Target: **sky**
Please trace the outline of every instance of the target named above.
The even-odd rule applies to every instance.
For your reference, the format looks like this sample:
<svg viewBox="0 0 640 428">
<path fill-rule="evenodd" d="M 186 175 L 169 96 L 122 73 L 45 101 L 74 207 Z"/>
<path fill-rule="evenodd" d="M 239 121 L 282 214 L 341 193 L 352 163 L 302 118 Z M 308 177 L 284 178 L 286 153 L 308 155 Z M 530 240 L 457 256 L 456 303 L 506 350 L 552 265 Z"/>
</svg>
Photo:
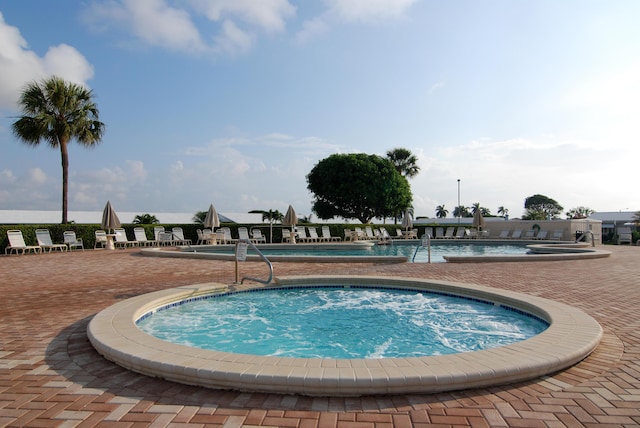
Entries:
<svg viewBox="0 0 640 428">
<path fill-rule="evenodd" d="M 385 156 L 392 148 L 405 147 L 417 156 L 421 173 L 410 181 L 415 216 L 435 217 L 436 206 L 445 205 L 451 218 L 454 206 L 478 203 L 496 215 L 499 207 L 507 208 L 512 219 L 523 215 L 525 198 L 540 193 L 556 200 L 566 210 L 584 205 L 596 211 L 640 211 L 636 192 L 640 143 L 640 1 L 532 0 L 443 1 L 427 0 L 69 0 L 62 2 L 0 0 L 0 210 L 61 210 L 61 154 L 44 143 L 34 149 L 14 137 L 10 127 L 20 114 L 17 100 L 26 84 L 54 75 L 91 88 L 107 130 L 95 149 L 70 143 L 69 210 L 101 210 L 109 199 L 116 210 L 149 213 L 205 211 L 212 202 L 219 213 L 276 209 L 284 213 L 290 203 L 300 216 L 310 216 L 313 196 L 307 189 L 306 176 L 319 161 L 335 153 L 365 153 Z"/>
</svg>

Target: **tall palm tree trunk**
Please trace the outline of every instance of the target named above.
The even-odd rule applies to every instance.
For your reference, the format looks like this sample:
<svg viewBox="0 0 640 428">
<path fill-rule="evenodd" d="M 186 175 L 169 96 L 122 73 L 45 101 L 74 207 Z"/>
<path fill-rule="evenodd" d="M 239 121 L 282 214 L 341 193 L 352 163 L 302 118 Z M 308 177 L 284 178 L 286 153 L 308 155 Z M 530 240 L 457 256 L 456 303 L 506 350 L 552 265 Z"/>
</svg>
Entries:
<svg viewBox="0 0 640 428">
<path fill-rule="evenodd" d="M 67 143 L 68 142 L 60 140 L 60 145 L 61 156 L 62 170 L 62 224 L 68 224 L 68 217 L 67 213 L 68 209 L 68 177 L 69 161 Z"/>
</svg>

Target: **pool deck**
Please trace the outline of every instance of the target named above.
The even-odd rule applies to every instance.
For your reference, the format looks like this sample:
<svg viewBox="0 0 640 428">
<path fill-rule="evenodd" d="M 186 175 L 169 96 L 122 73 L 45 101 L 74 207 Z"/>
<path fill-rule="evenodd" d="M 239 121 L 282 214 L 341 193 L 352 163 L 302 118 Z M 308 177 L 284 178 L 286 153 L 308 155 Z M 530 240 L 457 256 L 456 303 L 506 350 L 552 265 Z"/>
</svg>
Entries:
<svg viewBox="0 0 640 428">
<path fill-rule="evenodd" d="M 612 251 L 610 258 L 529 263 L 447 264 L 372 264 L 274 263 L 275 275 L 347 275 L 402 276 L 471 283 L 527 293 L 576 306 L 595 318 L 604 328 L 603 340 L 594 353 L 577 365 L 547 378 L 512 385 L 447 393 L 334 398 L 218 391 L 186 386 L 129 372 L 100 357 L 87 341 L 86 326 L 94 314 L 129 297 L 178 285 L 208 282 L 232 283 L 235 279 L 234 262 L 142 257 L 137 250 L 98 251 L 1 257 L 0 308 L 2 331 L 0 338 L 0 426 L 210 427 L 290 426 L 294 427 L 493 426 L 553 427 L 558 426 L 640 426 L 640 247 L 620 246 L 599 247 Z M 240 265 L 242 274 L 258 277 L 266 276 L 265 264 L 248 262 Z"/>
</svg>

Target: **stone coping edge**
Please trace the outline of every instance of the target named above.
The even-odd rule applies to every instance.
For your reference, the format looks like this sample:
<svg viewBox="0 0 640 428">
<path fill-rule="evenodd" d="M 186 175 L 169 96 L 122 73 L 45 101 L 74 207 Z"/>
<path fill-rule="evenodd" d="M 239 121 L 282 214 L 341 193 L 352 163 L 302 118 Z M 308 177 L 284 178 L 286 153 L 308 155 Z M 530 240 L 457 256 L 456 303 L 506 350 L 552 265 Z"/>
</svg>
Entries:
<svg viewBox="0 0 640 428">
<path fill-rule="evenodd" d="M 135 372 L 180 383 L 218 389 L 317 396 L 356 396 L 376 394 L 432 393 L 507 384 L 533 379 L 564 369 L 582 360 L 596 348 L 602 336 L 602 328 L 591 316 L 571 306 L 534 296 L 476 285 L 411 278 L 355 276 L 296 276 L 277 279 L 277 284 L 269 286 L 356 284 L 430 290 L 487 300 L 524 311 L 549 321 L 549 328 L 533 338 L 507 346 L 474 352 L 428 357 L 369 359 L 315 359 L 268 357 L 205 350 L 169 343 L 142 332 L 134 323 L 138 318 L 154 309 L 173 302 L 204 295 L 250 288 L 255 286 L 231 286 L 215 283 L 196 284 L 163 290 L 127 299 L 100 312 L 90 321 L 87 332 L 91 345 L 105 358 Z"/>
</svg>

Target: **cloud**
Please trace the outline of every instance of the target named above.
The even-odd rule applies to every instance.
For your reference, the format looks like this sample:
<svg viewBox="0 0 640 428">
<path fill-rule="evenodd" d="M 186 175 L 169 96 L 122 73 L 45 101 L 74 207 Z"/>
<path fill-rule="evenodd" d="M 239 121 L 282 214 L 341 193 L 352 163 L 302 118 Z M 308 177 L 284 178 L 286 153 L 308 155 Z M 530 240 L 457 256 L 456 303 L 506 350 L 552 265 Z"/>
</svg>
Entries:
<svg viewBox="0 0 640 428">
<path fill-rule="evenodd" d="M 202 13 L 210 20 L 216 22 L 223 22 L 231 19 L 240 21 L 268 32 L 281 32 L 285 30 L 286 23 L 286 19 L 293 17 L 297 9 L 286 0 L 261 0 L 256 2 L 255 0 L 190 0 L 195 9 Z"/>
<path fill-rule="evenodd" d="M 347 22 L 375 22 L 384 21 L 390 19 L 395 19 L 404 15 L 405 13 L 417 0 L 324 0 L 328 6 L 330 14 L 334 15 Z"/>
<path fill-rule="evenodd" d="M 192 53 L 207 50 L 208 48 L 201 38 L 199 31 L 192 21 L 190 15 L 184 10 L 171 7 L 163 0 L 123 0 L 103 3 L 92 3 L 83 14 L 86 23 L 96 30 L 101 31 L 107 30 L 110 26 L 114 26 L 134 35 L 137 39 L 145 44 L 165 48 L 173 51 L 188 52 Z"/>
<path fill-rule="evenodd" d="M 11 26 L 5 22 L 2 14 L 0 11 L 0 108 L 17 109 L 17 104 L 21 91 L 27 83 L 44 78 L 51 75 L 57 75 L 69 81 L 83 85 L 94 76 L 93 67 L 82 54 L 73 47 L 65 44 L 50 47 L 43 57 L 39 57 L 36 53 L 29 49 L 27 41 L 22 37 L 18 28 Z"/>
</svg>

